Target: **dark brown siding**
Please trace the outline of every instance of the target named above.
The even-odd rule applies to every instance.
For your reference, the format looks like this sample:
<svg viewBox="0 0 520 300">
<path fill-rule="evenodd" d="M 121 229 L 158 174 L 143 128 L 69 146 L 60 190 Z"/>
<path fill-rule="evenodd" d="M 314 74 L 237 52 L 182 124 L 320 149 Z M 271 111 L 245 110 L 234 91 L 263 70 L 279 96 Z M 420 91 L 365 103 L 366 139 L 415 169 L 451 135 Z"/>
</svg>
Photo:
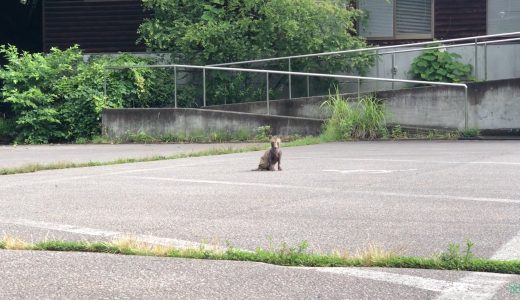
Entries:
<svg viewBox="0 0 520 300">
<path fill-rule="evenodd" d="M 86 53 L 101 52 L 118 52 L 143 51 L 145 47 L 136 45 L 137 34 L 136 32 L 145 17 L 140 0 L 43 0 L 43 36 L 44 50 L 47 51 L 52 47 L 66 48 L 78 43 Z"/>
<path fill-rule="evenodd" d="M 481 35 L 485 35 L 487 31 L 487 5 L 486 0 L 435 0 L 435 37 L 438 39 L 444 39 L 457 38 Z"/>
</svg>

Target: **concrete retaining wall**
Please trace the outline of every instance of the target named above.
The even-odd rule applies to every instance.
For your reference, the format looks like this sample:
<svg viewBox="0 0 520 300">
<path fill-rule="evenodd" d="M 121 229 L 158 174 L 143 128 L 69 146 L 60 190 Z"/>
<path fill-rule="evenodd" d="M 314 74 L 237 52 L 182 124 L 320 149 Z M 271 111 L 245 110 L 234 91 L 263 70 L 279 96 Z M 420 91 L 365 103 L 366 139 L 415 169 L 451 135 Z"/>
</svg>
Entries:
<svg viewBox="0 0 520 300">
<path fill-rule="evenodd" d="M 403 126 L 457 129 L 464 129 L 465 119 L 465 97 L 463 88 L 436 86 L 384 91 L 376 93 L 378 98 L 384 99 L 387 112 L 388 123 L 399 124 Z M 508 79 L 468 84 L 468 124 L 470 128 L 478 128 L 482 130 L 501 131 L 518 131 L 520 127 L 520 79 Z M 328 112 L 319 106 L 328 98 L 326 97 L 313 97 L 288 100 L 270 101 L 270 110 L 272 114 L 318 118 L 322 119 L 328 117 Z M 209 108 L 214 109 L 262 113 L 266 113 L 266 102 L 261 102 L 213 106 Z M 358 94 L 343 94 L 347 98 L 355 99 Z"/>
<path fill-rule="evenodd" d="M 321 105 L 328 97 L 312 97 L 299 99 L 271 101 L 270 106 L 271 117 L 266 115 L 266 102 L 258 102 L 213 106 L 208 109 L 108 109 L 103 112 L 103 132 L 111 137 L 142 131 L 152 135 L 163 135 L 173 133 L 182 133 L 187 135 L 195 133 L 224 131 L 231 132 L 246 130 L 253 133 L 259 126 L 270 125 L 274 134 L 287 135 L 314 135 L 320 132 L 323 121 L 329 114 Z M 385 101 L 388 123 L 405 126 L 428 128 L 463 129 L 465 124 L 465 100 L 464 89 L 453 87 L 424 87 L 378 92 L 377 96 Z M 483 131 L 497 133 L 520 133 L 520 79 L 511 79 L 469 84 L 468 95 L 468 124 L 470 128 L 477 128 Z M 356 98 L 358 94 L 346 94 L 345 97 Z"/>
<path fill-rule="evenodd" d="M 129 133 L 143 132 L 150 135 L 159 136 L 169 134 L 184 134 L 188 135 L 203 132 L 209 133 L 214 132 L 236 132 L 245 130 L 255 134 L 257 127 L 270 125 L 273 134 L 286 136 L 291 135 L 314 135 L 319 134 L 323 121 L 315 119 L 290 117 L 272 116 L 221 111 L 194 109 L 183 109 L 165 108 L 163 109 L 107 109 L 103 111 L 102 116 L 103 133 L 113 138 L 122 136 Z"/>
</svg>

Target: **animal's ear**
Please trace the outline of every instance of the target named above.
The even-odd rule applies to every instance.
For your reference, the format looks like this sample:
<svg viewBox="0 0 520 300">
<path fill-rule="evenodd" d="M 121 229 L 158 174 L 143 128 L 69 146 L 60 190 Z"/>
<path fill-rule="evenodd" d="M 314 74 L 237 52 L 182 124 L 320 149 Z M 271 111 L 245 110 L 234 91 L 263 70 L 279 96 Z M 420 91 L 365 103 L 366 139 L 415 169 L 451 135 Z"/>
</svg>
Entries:
<svg viewBox="0 0 520 300">
<path fill-rule="evenodd" d="M 278 138 L 280 137 L 276 138 L 276 142 L 279 144 L 281 144 L 281 142 L 282 142 L 280 138 Z"/>
</svg>

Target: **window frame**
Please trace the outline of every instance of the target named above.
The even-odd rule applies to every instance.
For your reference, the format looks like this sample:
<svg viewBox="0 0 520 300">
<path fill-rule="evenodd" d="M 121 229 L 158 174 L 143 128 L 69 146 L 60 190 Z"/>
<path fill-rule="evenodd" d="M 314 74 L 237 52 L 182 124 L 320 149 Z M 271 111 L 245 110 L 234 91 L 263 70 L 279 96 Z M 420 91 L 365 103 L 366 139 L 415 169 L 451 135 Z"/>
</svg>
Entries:
<svg viewBox="0 0 520 300">
<path fill-rule="evenodd" d="M 425 39 L 433 39 L 435 35 L 435 0 L 431 0 L 431 33 L 425 34 L 416 33 L 412 33 L 398 34 L 397 31 L 397 0 L 392 0 L 393 12 L 393 26 L 392 30 L 393 34 L 392 36 L 382 37 L 364 37 L 365 39 L 370 40 L 404 40 Z M 360 32 L 360 30 L 357 31 Z M 359 8 L 359 3 L 358 6 Z"/>
</svg>

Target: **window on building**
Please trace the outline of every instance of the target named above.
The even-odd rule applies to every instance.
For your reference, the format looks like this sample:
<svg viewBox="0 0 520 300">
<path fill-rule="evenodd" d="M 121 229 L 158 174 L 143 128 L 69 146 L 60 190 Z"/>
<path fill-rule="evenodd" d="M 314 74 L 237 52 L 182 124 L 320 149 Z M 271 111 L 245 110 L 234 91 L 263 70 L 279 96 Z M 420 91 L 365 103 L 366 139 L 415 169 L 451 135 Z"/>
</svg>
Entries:
<svg viewBox="0 0 520 300">
<path fill-rule="evenodd" d="M 366 19 L 361 22 L 360 27 L 360 34 L 370 39 L 410 39 L 433 38 L 433 0 L 358 0 L 359 8 L 365 12 Z"/>
<path fill-rule="evenodd" d="M 520 0 L 488 0 L 488 17 L 487 28 L 488 34 L 492 34 L 512 32 L 516 32 L 520 31 Z"/>
</svg>

